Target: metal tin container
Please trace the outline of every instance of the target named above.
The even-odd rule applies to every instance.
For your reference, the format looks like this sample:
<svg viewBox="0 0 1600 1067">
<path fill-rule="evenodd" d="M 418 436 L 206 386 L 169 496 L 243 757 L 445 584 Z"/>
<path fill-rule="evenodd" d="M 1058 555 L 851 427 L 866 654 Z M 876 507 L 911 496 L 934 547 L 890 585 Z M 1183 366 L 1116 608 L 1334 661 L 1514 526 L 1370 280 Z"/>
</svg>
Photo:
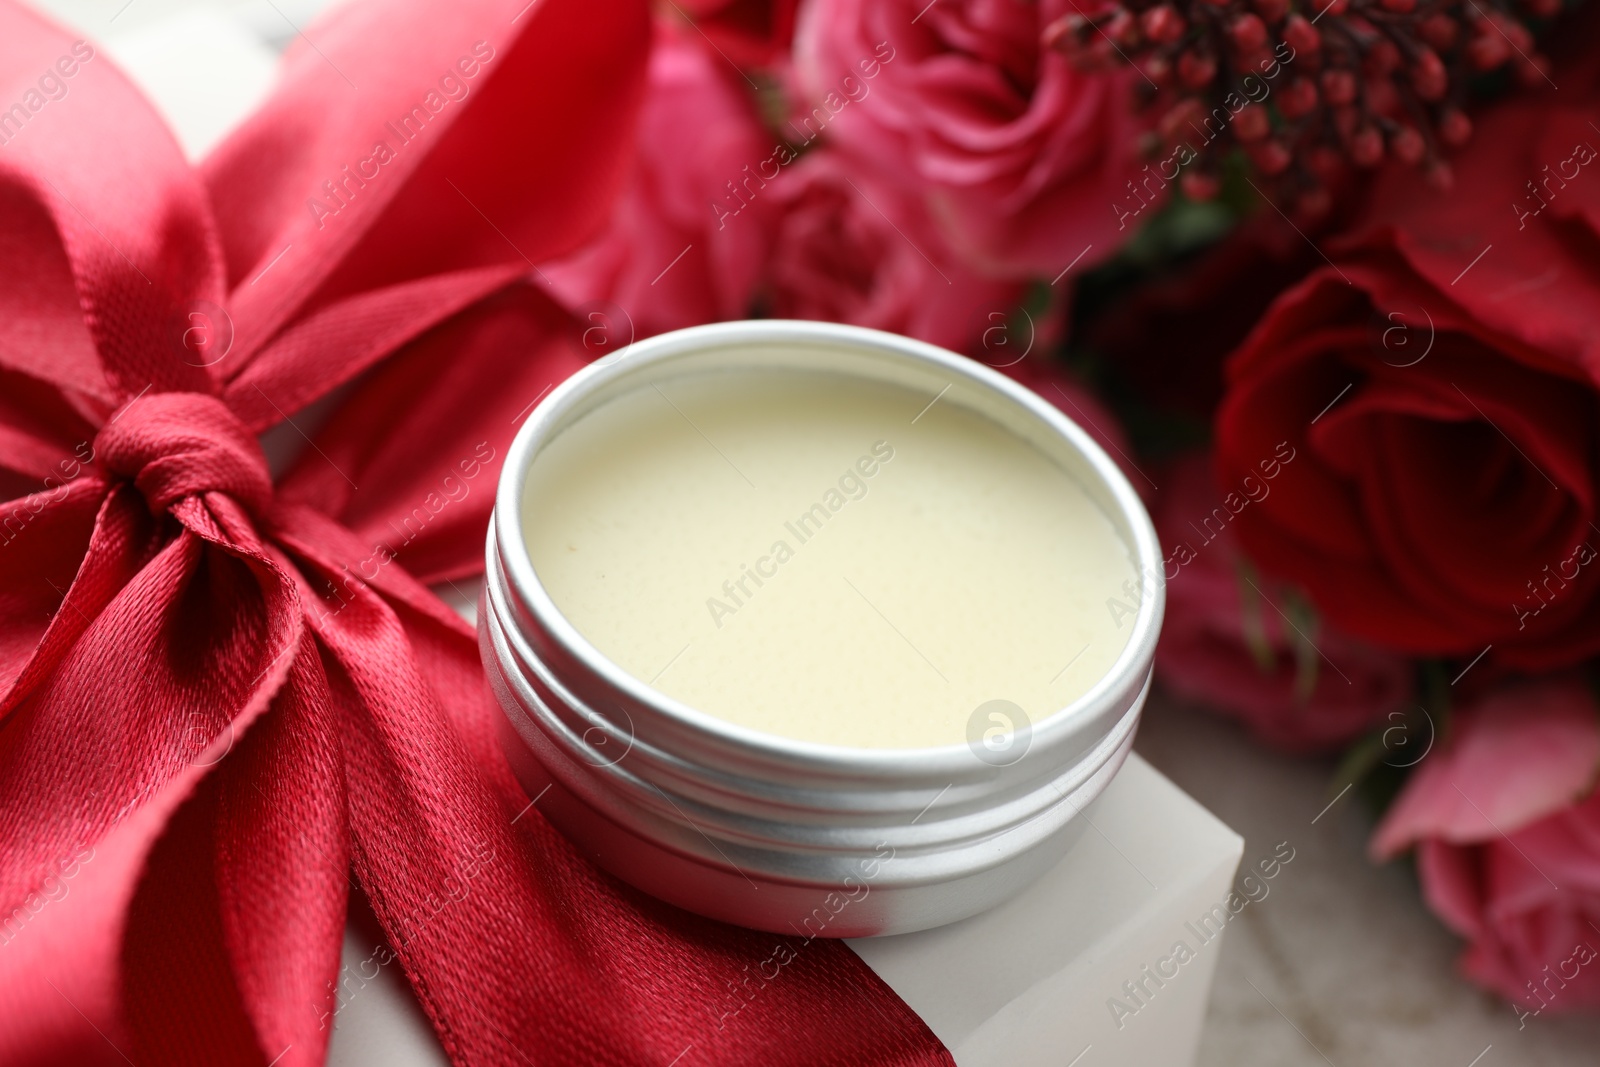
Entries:
<svg viewBox="0 0 1600 1067">
<path fill-rule="evenodd" d="M 650 338 L 581 371 L 553 391 L 531 414 L 506 456 L 487 544 L 487 582 L 479 622 L 481 653 L 506 719 L 501 736 L 512 766 L 543 814 L 604 868 L 649 893 L 696 913 L 750 927 L 804 936 L 857 937 L 925 929 L 975 914 L 1009 897 L 1058 860 L 1086 823 L 1081 813 L 1115 775 L 1130 749 L 1147 690 L 1164 601 L 1160 549 L 1149 517 L 1119 469 L 1087 434 L 1040 397 L 980 364 L 935 347 L 886 333 L 832 324 L 767 320 L 696 327 Z M 565 619 L 542 586 L 525 546 L 523 497 L 531 465 L 542 448 L 595 406 L 626 392 L 697 372 L 763 367 L 812 370 L 926 391 L 995 421 L 1045 454 L 1080 483 L 1123 538 L 1141 578 L 1132 631 L 1114 667 L 1075 702 L 1022 729 L 1019 759 L 993 759 L 969 744 L 919 749 L 858 749 L 791 740 L 731 724 L 660 693 L 611 662 Z"/>
</svg>

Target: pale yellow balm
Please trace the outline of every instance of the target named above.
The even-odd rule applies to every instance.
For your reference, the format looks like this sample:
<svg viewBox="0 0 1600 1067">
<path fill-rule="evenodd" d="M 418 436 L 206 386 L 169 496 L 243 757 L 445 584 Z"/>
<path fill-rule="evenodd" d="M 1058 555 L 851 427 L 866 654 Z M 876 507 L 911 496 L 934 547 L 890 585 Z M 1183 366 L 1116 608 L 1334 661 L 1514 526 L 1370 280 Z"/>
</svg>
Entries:
<svg viewBox="0 0 1600 1067">
<path fill-rule="evenodd" d="M 994 699 L 1014 702 L 1036 724 L 1087 691 L 1118 659 L 1133 625 L 1107 603 L 1126 603 L 1136 570 L 1125 542 L 1076 480 L 1029 444 L 950 399 L 828 374 L 763 369 L 700 374 L 641 389 L 599 406 L 559 434 L 531 465 L 523 522 L 535 571 L 558 609 L 586 639 L 631 675 L 686 704 L 736 724 L 793 739 L 856 747 L 911 748 L 965 743 L 973 710 Z"/>
</svg>

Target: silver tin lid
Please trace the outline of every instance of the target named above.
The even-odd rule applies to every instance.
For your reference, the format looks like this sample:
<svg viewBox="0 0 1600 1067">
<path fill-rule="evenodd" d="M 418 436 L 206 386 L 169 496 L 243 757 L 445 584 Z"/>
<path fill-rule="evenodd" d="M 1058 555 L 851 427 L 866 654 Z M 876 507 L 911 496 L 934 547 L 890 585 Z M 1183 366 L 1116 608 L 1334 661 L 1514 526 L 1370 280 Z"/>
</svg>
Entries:
<svg viewBox="0 0 1600 1067">
<path fill-rule="evenodd" d="M 1084 431 L 1031 391 L 967 358 L 895 335 L 836 324 L 766 320 L 695 327 L 650 338 L 581 371 L 554 390 L 531 414 L 506 456 L 488 539 L 486 588 L 479 622 L 482 656 L 506 717 L 502 737 L 512 766 L 543 814 L 606 869 L 653 895 L 697 913 L 747 926 L 804 936 L 865 936 L 929 928 L 977 913 L 1016 892 L 1059 859 L 1084 822 L 1079 813 L 1105 787 L 1128 753 L 1148 686 L 1164 602 L 1160 548 L 1146 510 L 1118 468 Z M 550 600 L 525 547 L 522 499 L 532 461 L 548 442 L 601 403 L 641 387 L 708 370 L 763 367 L 823 371 L 936 393 L 991 419 L 1040 450 L 1078 479 L 1129 547 L 1142 587 L 1127 643 L 1110 670 L 1077 700 L 1032 724 L 1022 758 L 997 766 L 964 744 L 918 749 L 861 749 L 792 740 L 736 725 L 675 700 L 624 671 L 579 633 Z"/>
</svg>

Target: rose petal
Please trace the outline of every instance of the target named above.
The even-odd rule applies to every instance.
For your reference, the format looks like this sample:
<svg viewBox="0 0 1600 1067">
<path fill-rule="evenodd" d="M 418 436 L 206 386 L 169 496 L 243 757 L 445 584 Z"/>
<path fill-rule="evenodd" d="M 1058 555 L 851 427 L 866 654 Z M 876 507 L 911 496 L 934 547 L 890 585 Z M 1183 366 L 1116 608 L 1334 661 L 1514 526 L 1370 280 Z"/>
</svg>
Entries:
<svg viewBox="0 0 1600 1067">
<path fill-rule="evenodd" d="M 1594 696 L 1580 677 L 1558 676 L 1495 690 L 1472 707 L 1461 709 L 1455 721 L 1455 735 L 1447 745 L 1430 755 L 1419 767 L 1375 833 L 1369 849 L 1375 858 L 1387 859 L 1417 841 L 1432 838 L 1459 844 L 1494 840 L 1561 810 L 1589 791 L 1600 763 L 1600 733 Z"/>
</svg>

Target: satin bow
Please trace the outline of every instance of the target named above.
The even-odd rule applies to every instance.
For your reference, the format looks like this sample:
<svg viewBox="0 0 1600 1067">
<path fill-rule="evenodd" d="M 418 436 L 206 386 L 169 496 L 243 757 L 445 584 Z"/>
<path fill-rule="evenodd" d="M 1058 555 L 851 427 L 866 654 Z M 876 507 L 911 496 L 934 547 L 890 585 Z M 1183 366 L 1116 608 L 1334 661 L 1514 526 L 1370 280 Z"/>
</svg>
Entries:
<svg viewBox="0 0 1600 1067">
<path fill-rule="evenodd" d="M 458 1064 L 949 1063 L 929 1030 L 842 945 L 775 938 L 698 919 L 642 896 L 589 866 L 519 793 L 499 754 L 472 631 L 426 587 L 477 572 L 500 455 L 536 396 L 582 363 L 566 314 L 530 280 L 530 266 L 572 248 L 603 219 L 627 162 L 649 39 L 648 12 L 630 0 L 445 0 L 345 5 L 291 48 L 275 95 L 197 170 L 188 164 L 159 118 L 106 57 L 18 6 L 0 6 L 0 157 L 0 759 L 0 1063 L 316 1065 L 326 1053 L 352 887 L 369 901 L 387 941 L 372 966 L 401 966 L 451 1059 Z M 274 479 L 258 440 L 264 432 L 306 439 L 298 462 Z M 791 940 L 795 960 L 776 979 L 751 978 L 778 940 Z"/>
</svg>

